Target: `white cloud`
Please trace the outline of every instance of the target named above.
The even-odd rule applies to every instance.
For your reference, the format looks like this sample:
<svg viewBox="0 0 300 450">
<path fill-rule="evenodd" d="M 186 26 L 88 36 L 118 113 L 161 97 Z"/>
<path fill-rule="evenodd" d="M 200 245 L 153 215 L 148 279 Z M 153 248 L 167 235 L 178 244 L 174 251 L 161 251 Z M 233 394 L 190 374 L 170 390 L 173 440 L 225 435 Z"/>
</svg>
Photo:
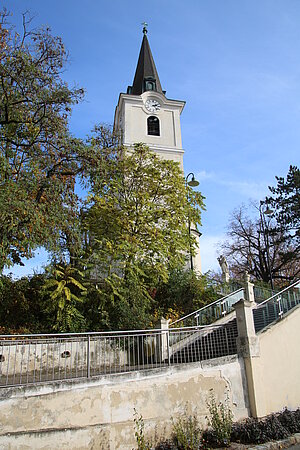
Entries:
<svg viewBox="0 0 300 450">
<path fill-rule="evenodd" d="M 247 198 L 262 199 L 267 195 L 268 191 L 268 186 L 267 182 L 258 182 L 238 181 L 219 180 L 219 184 L 221 184 L 227 187 L 231 190 L 240 194 L 247 196 Z"/>
<path fill-rule="evenodd" d="M 247 197 L 247 199 L 251 198 L 256 199 L 261 199 L 265 197 L 269 193 L 268 184 L 271 184 L 266 181 L 262 181 L 256 182 L 256 181 L 232 180 L 225 180 L 221 174 L 217 174 L 213 172 L 208 172 L 205 170 L 201 170 L 203 171 L 197 172 L 196 178 L 200 181 L 209 180 L 218 185 L 224 186 L 233 192 L 238 193 Z"/>
<path fill-rule="evenodd" d="M 215 176 L 216 175 L 212 172 L 208 172 L 204 170 L 197 172 L 196 177 L 197 180 L 201 181 L 214 178 Z"/>
</svg>

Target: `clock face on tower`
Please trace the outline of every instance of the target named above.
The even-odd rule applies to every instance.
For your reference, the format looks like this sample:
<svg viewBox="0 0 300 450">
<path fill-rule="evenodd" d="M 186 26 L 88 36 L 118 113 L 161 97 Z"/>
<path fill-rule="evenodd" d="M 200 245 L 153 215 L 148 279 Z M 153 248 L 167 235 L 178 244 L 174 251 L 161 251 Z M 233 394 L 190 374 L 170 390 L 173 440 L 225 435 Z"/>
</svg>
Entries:
<svg viewBox="0 0 300 450">
<path fill-rule="evenodd" d="M 149 99 L 145 102 L 145 106 L 148 111 L 153 113 L 154 112 L 158 112 L 160 110 L 161 106 L 159 102 L 155 100 L 151 99 Z"/>
</svg>

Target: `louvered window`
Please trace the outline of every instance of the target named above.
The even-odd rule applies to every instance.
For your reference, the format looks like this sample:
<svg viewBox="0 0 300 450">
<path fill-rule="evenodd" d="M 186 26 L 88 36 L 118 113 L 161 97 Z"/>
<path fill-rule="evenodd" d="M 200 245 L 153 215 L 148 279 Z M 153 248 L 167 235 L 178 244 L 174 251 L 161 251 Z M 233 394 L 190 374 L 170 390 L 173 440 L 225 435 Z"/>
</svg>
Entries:
<svg viewBox="0 0 300 450">
<path fill-rule="evenodd" d="M 158 118 L 154 116 L 149 116 L 151 117 L 148 117 L 147 121 L 148 135 L 151 135 L 160 136 L 160 127 L 159 120 Z"/>
</svg>

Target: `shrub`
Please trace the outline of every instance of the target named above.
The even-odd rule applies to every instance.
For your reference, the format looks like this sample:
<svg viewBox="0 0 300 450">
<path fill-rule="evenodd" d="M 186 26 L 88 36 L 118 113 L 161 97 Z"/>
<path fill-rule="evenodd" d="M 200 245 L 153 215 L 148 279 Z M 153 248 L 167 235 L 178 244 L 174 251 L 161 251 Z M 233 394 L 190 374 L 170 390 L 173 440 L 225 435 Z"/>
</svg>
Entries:
<svg viewBox="0 0 300 450">
<path fill-rule="evenodd" d="M 287 438 L 291 432 L 285 427 L 279 418 L 280 415 L 275 415 L 273 414 L 262 420 L 254 419 L 247 419 L 244 421 L 233 425 L 231 436 L 231 441 L 238 442 L 245 444 L 258 444 L 273 440 L 278 440 Z M 286 410 L 288 413 L 281 413 L 285 419 L 282 420 L 291 424 L 295 423 L 293 418 L 293 414 Z"/>
<path fill-rule="evenodd" d="M 267 436 L 264 431 L 262 424 L 258 419 L 249 418 L 242 422 L 235 423 L 232 427 L 231 438 L 232 442 L 239 442 L 245 444 L 257 444 L 266 442 L 268 440 Z"/>
<path fill-rule="evenodd" d="M 233 420 L 233 415 L 228 403 L 229 403 L 228 395 L 226 398 L 225 403 L 221 402 L 217 403 L 214 393 L 213 394 L 212 390 L 207 404 L 209 412 L 209 416 L 207 417 L 208 425 L 212 428 L 203 434 L 203 438 L 208 444 L 213 445 L 219 445 L 228 446 L 230 442 L 231 433 Z"/>
<path fill-rule="evenodd" d="M 295 411 L 291 411 L 287 409 L 285 409 L 285 410 L 277 415 L 277 417 L 282 426 L 291 434 L 298 433 L 300 432 L 300 409 L 299 409 Z"/>
<path fill-rule="evenodd" d="M 288 437 L 290 433 L 284 428 L 278 419 L 279 418 L 275 415 L 273 414 L 269 416 L 262 422 L 264 431 L 269 440 L 277 440 L 284 439 Z"/>
<path fill-rule="evenodd" d="M 196 415 L 188 415 L 186 409 L 183 416 L 178 418 L 175 420 L 172 419 L 173 425 L 173 438 L 175 443 L 179 449 L 184 450 L 197 450 L 201 448 L 202 440 L 202 432 Z"/>
<path fill-rule="evenodd" d="M 138 447 L 136 448 L 139 450 L 150 450 L 151 446 L 150 446 L 149 442 L 147 442 L 145 437 L 144 434 L 144 421 L 142 415 L 139 416 L 135 408 L 134 409 L 134 415 L 135 431 L 135 435 Z"/>
</svg>

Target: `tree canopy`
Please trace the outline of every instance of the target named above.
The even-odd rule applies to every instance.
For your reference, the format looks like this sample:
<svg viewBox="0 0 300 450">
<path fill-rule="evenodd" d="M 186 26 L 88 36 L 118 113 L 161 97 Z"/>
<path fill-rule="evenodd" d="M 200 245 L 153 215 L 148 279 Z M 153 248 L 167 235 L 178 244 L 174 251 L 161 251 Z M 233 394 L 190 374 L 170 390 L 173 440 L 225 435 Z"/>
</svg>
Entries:
<svg viewBox="0 0 300 450">
<path fill-rule="evenodd" d="M 28 15 L 23 15 L 23 31 L 20 35 L 9 22 L 10 16 L 4 9 L 0 14 L 0 275 L 4 268 L 32 256 L 37 247 L 42 246 L 60 257 L 52 264 L 52 277 L 48 274 L 35 278 L 33 283 L 29 280 L 14 284 L 9 277 L 3 277 L 2 296 L 8 298 L 7 306 L 13 327 L 14 301 L 15 296 L 27 315 L 18 319 L 17 328 L 32 326 L 30 291 L 36 301 L 40 295 L 41 309 L 37 306 L 38 328 L 42 330 L 51 323 L 50 329 L 62 330 L 81 329 L 93 322 L 96 314 L 99 326 L 118 328 L 141 327 L 149 323 L 154 310 L 159 311 L 154 299 L 159 286 L 167 282 L 170 274 L 181 270 L 191 249 L 195 248 L 195 237 L 189 233 L 188 223 L 201 224 L 201 211 L 204 207 L 202 195 L 188 187 L 178 163 L 160 158 L 143 144 L 136 144 L 134 148 L 122 148 L 119 136 L 106 126 L 96 126 L 91 139 L 84 141 L 73 136 L 68 128 L 72 107 L 84 97 L 83 89 L 67 86 L 62 74 L 69 59 L 61 38 L 53 36 L 49 28 L 32 29 Z M 86 203 L 75 194 L 75 183 L 81 183 L 90 193 Z M 30 293 L 23 296 L 22 285 Z M 15 289 L 16 296 L 6 295 Z"/>
<path fill-rule="evenodd" d="M 195 192 L 186 184 L 179 165 L 173 161 L 161 159 L 142 144 L 136 144 L 133 149 L 122 149 L 107 162 L 105 176 L 103 176 L 104 161 L 99 177 L 95 172 L 92 179 L 92 189 L 88 208 L 84 215 L 84 221 L 89 241 L 89 260 L 94 266 L 91 276 L 104 284 L 114 299 L 118 298 L 123 301 L 131 301 L 136 293 L 140 291 L 140 297 L 151 302 L 151 292 L 162 281 L 167 281 L 170 270 L 184 266 L 191 242 L 193 248 L 195 244 L 194 237 L 188 233 L 188 218 L 195 224 L 201 224 L 201 210 L 203 206 L 203 197 L 199 192 Z"/>
<path fill-rule="evenodd" d="M 3 10 L 0 14 L 0 44 L 1 48 L 0 65 L 0 271 L 5 264 L 20 263 L 21 256 L 30 257 L 35 248 L 42 245 L 49 249 L 57 248 L 62 230 L 70 230 L 69 224 L 75 222 L 78 213 L 77 200 L 74 191 L 75 176 L 82 173 L 83 167 L 81 157 L 85 152 L 83 143 L 69 134 L 68 123 L 72 106 L 82 99 L 83 89 L 69 88 L 61 76 L 67 61 L 67 53 L 60 38 L 52 35 L 50 29 L 28 30 L 29 23 L 25 14 L 23 18 L 23 34 L 19 35 L 9 23 L 9 15 Z"/>
<path fill-rule="evenodd" d="M 228 235 L 230 239 L 224 242 L 221 246 L 222 251 L 227 258 L 233 273 L 239 276 L 246 270 L 256 279 L 268 282 L 272 279 L 276 283 L 291 282 L 299 276 L 300 270 L 299 256 L 300 246 L 299 214 L 300 208 L 300 173 L 298 167 L 290 166 L 286 179 L 282 177 L 276 177 L 277 187 L 268 187 L 273 195 L 261 201 L 258 206 L 254 205 L 255 217 L 250 218 L 246 211 L 246 207 L 241 207 L 233 212 L 228 228 Z"/>
<path fill-rule="evenodd" d="M 298 248 L 300 243 L 300 169 L 291 165 L 288 173 L 286 179 L 283 177 L 275 177 L 277 181 L 277 186 L 269 188 L 272 194 L 272 196 L 266 198 L 264 203 L 274 209 L 274 213 L 277 220 L 277 228 L 285 231 L 286 235 L 290 237 L 294 242 L 297 242 Z"/>
</svg>

